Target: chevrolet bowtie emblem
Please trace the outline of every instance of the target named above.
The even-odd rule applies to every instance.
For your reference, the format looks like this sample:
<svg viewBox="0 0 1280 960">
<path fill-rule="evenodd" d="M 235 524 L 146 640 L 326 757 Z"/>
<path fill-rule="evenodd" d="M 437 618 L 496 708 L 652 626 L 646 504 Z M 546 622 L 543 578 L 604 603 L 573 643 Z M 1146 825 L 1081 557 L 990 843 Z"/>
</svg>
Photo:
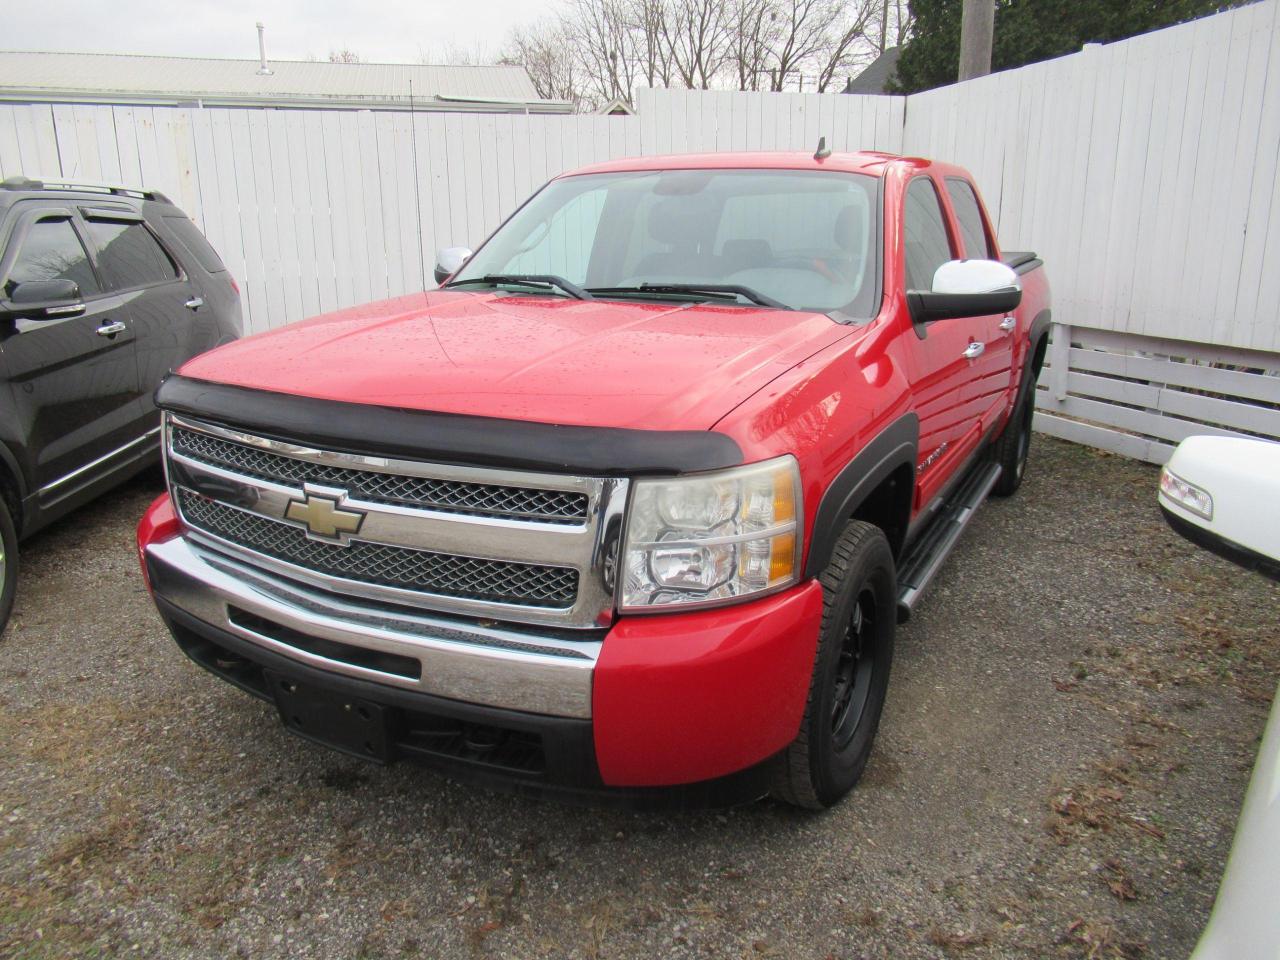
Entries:
<svg viewBox="0 0 1280 960">
<path fill-rule="evenodd" d="M 357 533 L 365 516 L 362 512 L 339 509 L 340 500 L 307 492 L 303 500 L 291 501 L 286 508 L 285 518 L 304 524 L 310 537 L 331 541 L 345 542 L 348 535 Z"/>
</svg>

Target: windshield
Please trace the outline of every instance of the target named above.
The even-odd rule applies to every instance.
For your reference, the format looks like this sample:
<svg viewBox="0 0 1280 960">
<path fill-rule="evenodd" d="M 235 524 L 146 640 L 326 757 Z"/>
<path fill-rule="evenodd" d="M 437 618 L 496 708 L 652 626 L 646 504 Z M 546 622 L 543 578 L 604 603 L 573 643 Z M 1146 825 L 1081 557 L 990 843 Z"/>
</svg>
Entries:
<svg viewBox="0 0 1280 960">
<path fill-rule="evenodd" d="M 565 295 L 565 288 L 604 298 L 694 299 L 774 305 L 867 318 L 876 312 L 876 178 L 860 174 L 782 170 L 675 170 L 574 176 L 551 182 L 502 226 L 451 281 L 476 290 L 487 278 L 552 277 L 558 283 L 529 286 L 527 290 Z"/>
</svg>

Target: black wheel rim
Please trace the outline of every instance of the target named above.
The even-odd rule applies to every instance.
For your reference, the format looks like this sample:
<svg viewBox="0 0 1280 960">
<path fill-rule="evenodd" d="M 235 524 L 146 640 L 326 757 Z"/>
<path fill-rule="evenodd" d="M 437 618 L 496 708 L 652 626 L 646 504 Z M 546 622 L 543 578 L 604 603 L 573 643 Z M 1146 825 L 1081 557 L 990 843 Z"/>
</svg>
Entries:
<svg viewBox="0 0 1280 960">
<path fill-rule="evenodd" d="M 834 747 L 839 750 L 847 746 L 852 739 L 860 723 L 868 701 L 874 667 L 875 636 L 877 611 L 874 593 L 867 587 L 858 595 L 841 644 L 839 659 L 836 667 L 832 703 L 832 732 Z"/>
</svg>

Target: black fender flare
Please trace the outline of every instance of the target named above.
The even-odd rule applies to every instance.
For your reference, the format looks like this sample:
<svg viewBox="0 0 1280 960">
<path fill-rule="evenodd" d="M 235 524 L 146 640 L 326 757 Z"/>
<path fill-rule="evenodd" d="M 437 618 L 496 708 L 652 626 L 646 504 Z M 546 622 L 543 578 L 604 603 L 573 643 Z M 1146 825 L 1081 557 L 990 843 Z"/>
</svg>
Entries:
<svg viewBox="0 0 1280 960">
<path fill-rule="evenodd" d="M 6 441 L 0 439 L 0 468 L 6 472 L 11 480 L 18 507 L 22 514 L 26 513 L 26 503 L 29 492 L 27 479 L 17 460 Z M 23 516 L 14 516 L 13 519 L 18 536 L 22 537 L 25 520 Z"/>
<path fill-rule="evenodd" d="M 26 498 L 28 491 L 27 482 L 24 473 L 6 441 L 0 439 L 0 462 L 12 478 L 15 488 L 16 495 L 22 500 Z"/>
<path fill-rule="evenodd" d="M 911 478 L 915 477 L 919 443 L 919 418 L 915 412 L 903 415 L 891 423 L 865 445 L 837 475 L 822 496 L 816 513 L 805 568 L 806 577 L 817 576 L 828 564 L 835 544 L 846 521 L 878 486 L 896 470 L 904 466 L 909 467 Z M 904 531 L 908 518 L 903 517 Z"/>
<path fill-rule="evenodd" d="M 1040 342 L 1048 336 L 1048 332 L 1051 322 L 1051 310 L 1047 308 L 1036 315 L 1031 324 L 1028 334 L 1028 347 L 1023 363 L 1018 393 L 1015 404 L 1020 403 L 1028 390 L 1033 388 L 1034 379 L 1033 365 Z"/>
</svg>

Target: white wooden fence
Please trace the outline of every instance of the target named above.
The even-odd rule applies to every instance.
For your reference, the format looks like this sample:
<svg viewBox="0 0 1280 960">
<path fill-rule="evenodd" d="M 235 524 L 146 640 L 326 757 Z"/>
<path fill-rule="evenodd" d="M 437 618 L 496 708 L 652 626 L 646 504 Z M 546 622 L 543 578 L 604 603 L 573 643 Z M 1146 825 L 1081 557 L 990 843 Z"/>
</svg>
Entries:
<svg viewBox="0 0 1280 960">
<path fill-rule="evenodd" d="M 909 97 L 904 132 L 904 152 L 950 158 L 974 171 L 1005 249 L 1036 249 L 1047 262 L 1053 291 L 1054 344 L 1039 395 L 1038 429 L 1159 463 L 1166 459 L 1177 441 L 1194 433 L 1244 433 L 1280 438 L 1280 259 L 1280 5 L 1272 0 L 1072 56 Z"/>
<path fill-rule="evenodd" d="M 1053 285 L 1057 375 L 1067 377 L 1041 392 L 1041 428 L 1078 437 L 1085 419 L 1121 429 L 1120 440 L 1096 431 L 1089 439 L 1160 460 L 1190 415 L 1169 390 L 1205 390 L 1198 369 L 1215 361 L 1267 371 L 1280 367 L 1280 0 L 1265 2 L 1061 59 L 906 97 L 640 90 L 634 117 L 484 115 L 316 110 L 0 104 L 0 177 L 49 175 L 141 184 L 166 191 L 197 220 L 241 282 L 248 330 L 258 332 L 311 314 L 429 286 L 435 249 L 453 243 L 477 243 L 545 180 L 564 170 L 599 160 L 636 154 L 814 148 L 820 135 L 835 149 L 874 149 L 947 158 L 974 170 L 1006 249 L 1035 249 L 1046 259 Z M 1099 343 L 1113 356 L 1178 357 L 1187 367 L 1155 383 L 1157 392 L 1099 387 L 1095 380 L 1118 375 L 1084 366 Z M 1225 416 L 1198 404 L 1219 427 L 1280 436 L 1272 416 Z M 1269 382 L 1222 401 L 1251 406 L 1279 403 Z M 1146 411 L 1147 419 L 1107 411 L 1115 405 Z M 1123 395 L 1126 400 L 1080 394 L 1078 387 Z M 1126 363 L 1108 369 L 1153 371 L 1147 363 Z"/>
</svg>

